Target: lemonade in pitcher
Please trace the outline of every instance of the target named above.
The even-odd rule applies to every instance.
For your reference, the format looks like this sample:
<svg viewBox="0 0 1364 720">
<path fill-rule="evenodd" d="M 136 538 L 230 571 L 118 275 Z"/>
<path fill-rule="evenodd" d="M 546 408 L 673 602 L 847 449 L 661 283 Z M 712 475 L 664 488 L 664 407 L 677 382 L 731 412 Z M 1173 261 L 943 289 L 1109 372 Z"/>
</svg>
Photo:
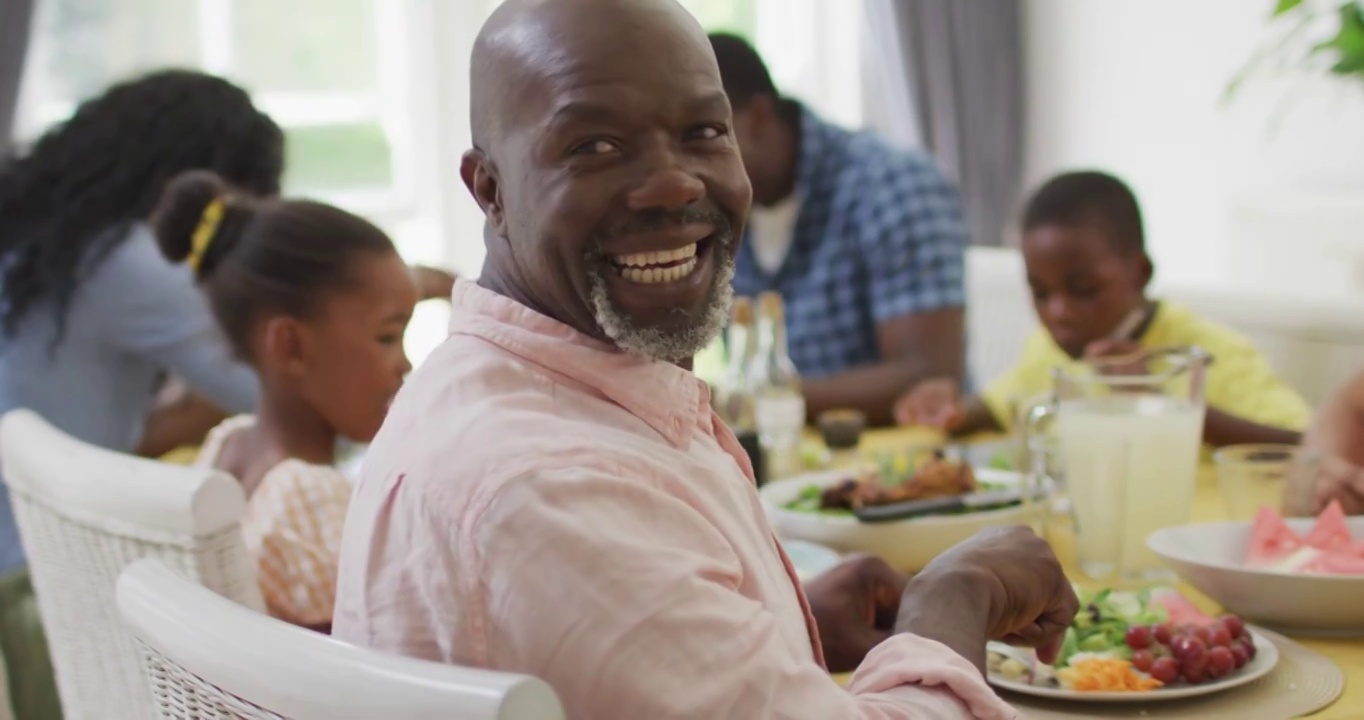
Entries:
<svg viewBox="0 0 1364 720">
<path fill-rule="evenodd" d="M 1054 371 L 1055 396 L 1030 410 L 1026 427 L 1031 437 L 1038 437 L 1044 421 L 1053 423 L 1056 455 L 1063 473 L 1073 523 L 1075 556 L 1082 571 L 1093 579 L 1141 582 L 1171 577 L 1163 562 L 1145 546 L 1148 535 L 1158 530 L 1190 521 L 1200 455 L 1205 409 L 1203 391 L 1208 356 L 1196 348 L 1167 348 L 1118 359 L 1092 360 Z"/>
<path fill-rule="evenodd" d="M 1128 576 L 1148 576 L 1164 568 L 1163 563 L 1146 546 L 1146 538 L 1158 529 L 1188 522 L 1191 516 L 1204 412 L 1202 405 L 1189 400 L 1152 395 L 1108 396 L 1060 401 L 1056 421 L 1062 462 L 1070 479 L 1070 500 L 1078 537 L 1077 554 L 1082 571 L 1093 577 L 1107 577 L 1119 572 Z"/>
</svg>

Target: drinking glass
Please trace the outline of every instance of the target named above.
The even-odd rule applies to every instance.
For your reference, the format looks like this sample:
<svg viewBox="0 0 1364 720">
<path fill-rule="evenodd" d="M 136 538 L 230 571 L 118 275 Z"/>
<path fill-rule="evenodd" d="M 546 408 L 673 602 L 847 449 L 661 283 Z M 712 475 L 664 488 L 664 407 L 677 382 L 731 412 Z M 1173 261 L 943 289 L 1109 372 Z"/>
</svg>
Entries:
<svg viewBox="0 0 1364 720">
<path fill-rule="evenodd" d="M 1275 444 L 1253 444 L 1223 447 L 1213 454 L 1219 490 L 1229 519 L 1233 521 L 1252 520 L 1262 506 L 1283 512 L 1286 496 L 1292 486 L 1289 481 L 1299 473 L 1313 476 L 1316 468 L 1316 454 L 1298 446 Z"/>
</svg>

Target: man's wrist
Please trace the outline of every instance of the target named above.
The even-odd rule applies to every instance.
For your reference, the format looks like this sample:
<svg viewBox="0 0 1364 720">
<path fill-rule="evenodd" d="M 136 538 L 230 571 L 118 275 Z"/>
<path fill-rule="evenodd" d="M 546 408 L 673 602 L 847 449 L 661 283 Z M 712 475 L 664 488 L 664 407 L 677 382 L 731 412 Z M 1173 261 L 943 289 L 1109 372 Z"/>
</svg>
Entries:
<svg viewBox="0 0 1364 720">
<path fill-rule="evenodd" d="M 904 592 L 896 625 L 896 630 L 939 642 L 961 655 L 984 673 L 986 656 L 985 645 L 989 639 L 991 595 L 994 589 L 988 578 L 978 573 L 960 570 L 937 571 L 930 569 L 911 579 Z"/>
</svg>

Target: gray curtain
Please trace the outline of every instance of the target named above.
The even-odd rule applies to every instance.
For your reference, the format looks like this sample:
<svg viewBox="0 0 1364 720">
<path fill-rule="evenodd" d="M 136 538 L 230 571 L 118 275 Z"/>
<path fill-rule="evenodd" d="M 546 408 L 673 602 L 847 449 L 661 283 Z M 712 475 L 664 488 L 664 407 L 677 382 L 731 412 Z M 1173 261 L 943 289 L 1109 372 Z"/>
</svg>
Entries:
<svg viewBox="0 0 1364 720">
<path fill-rule="evenodd" d="M 959 187 L 973 245 L 1000 245 L 1014 235 L 1013 224 L 1021 191 L 1024 132 L 1023 91 L 1022 1 L 1016 0 L 866 0 L 870 49 L 866 58 L 870 77 L 868 114 L 880 129 L 899 142 L 914 142 L 931 153 Z M 893 85 L 907 82 L 910 86 L 905 93 Z"/>
<path fill-rule="evenodd" d="M 0 0 L 0 158 L 9 154 L 13 137 L 20 87 L 32 24 L 33 14 L 38 0 Z"/>
</svg>

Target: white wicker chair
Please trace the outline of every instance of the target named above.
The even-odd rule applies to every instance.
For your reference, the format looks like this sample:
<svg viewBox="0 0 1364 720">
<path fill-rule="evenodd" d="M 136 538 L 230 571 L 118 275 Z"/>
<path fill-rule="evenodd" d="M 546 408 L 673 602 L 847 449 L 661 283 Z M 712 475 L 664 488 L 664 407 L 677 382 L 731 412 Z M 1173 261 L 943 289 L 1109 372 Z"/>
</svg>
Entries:
<svg viewBox="0 0 1364 720">
<path fill-rule="evenodd" d="M 402 718 L 406 720 L 563 720 L 563 712 L 555 693 L 546 683 L 535 678 L 438 664 L 365 650 L 273 619 L 222 599 L 155 560 L 142 560 L 127 568 L 117 584 L 117 601 L 124 618 L 144 649 L 152 692 L 163 720 L 213 719 L 366 720 L 374 718 Z"/>
<path fill-rule="evenodd" d="M 225 474 L 158 463 L 95 448 L 65 435 L 28 410 L 7 413 L 0 423 L 0 463 L 9 488 L 47 634 L 65 714 L 67 720 L 100 719 L 138 720 L 153 717 L 155 712 L 143 673 L 141 652 L 117 613 L 114 596 L 116 580 L 125 566 L 143 557 L 157 557 L 221 595 L 259 610 L 263 606 L 252 563 L 237 526 L 246 506 L 241 486 Z"/>
</svg>

